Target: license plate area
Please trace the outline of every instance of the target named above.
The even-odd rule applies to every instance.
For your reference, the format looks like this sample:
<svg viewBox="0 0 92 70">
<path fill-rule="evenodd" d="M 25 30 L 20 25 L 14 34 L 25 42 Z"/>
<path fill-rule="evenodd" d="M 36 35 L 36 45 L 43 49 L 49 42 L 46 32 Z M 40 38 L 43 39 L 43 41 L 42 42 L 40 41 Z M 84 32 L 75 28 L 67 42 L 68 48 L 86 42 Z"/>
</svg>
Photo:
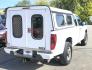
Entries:
<svg viewBox="0 0 92 70">
<path fill-rule="evenodd" d="M 34 59 L 37 55 L 37 51 L 24 51 L 24 55 L 31 55 Z"/>
<path fill-rule="evenodd" d="M 26 55 L 31 55 L 32 57 L 32 51 L 24 50 L 23 54 Z"/>
</svg>

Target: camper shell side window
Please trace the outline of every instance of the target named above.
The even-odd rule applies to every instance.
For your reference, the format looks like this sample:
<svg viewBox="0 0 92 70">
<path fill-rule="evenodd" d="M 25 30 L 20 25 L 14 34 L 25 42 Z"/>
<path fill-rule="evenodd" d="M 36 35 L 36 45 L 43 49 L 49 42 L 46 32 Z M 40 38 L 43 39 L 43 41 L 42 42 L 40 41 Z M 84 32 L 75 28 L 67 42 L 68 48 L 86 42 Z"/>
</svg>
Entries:
<svg viewBox="0 0 92 70">
<path fill-rule="evenodd" d="M 76 26 L 78 26 L 77 21 L 75 17 L 73 17 L 73 20 Z"/>
<path fill-rule="evenodd" d="M 72 25 L 73 24 L 72 21 L 72 16 L 69 14 L 66 15 L 66 20 L 68 25 Z"/>
<path fill-rule="evenodd" d="M 58 27 L 64 26 L 65 24 L 64 19 L 64 15 L 61 13 L 56 13 L 56 20 Z"/>
<path fill-rule="evenodd" d="M 16 38 L 21 38 L 23 33 L 22 30 L 23 32 L 22 27 L 22 17 L 19 15 L 14 15 L 12 18 L 12 27 L 13 31 L 12 29 L 13 33 L 13 36 Z"/>
<path fill-rule="evenodd" d="M 79 16 L 77 16 L 77 19 L 79 26 L 83 26 L 82 20 L 81 20 Z"/>
<path fill-rule="evenodd" d="M 39 14 L 34 14 L 33 16 L 32 14 L 31 21 L 31 25 L 32 31 L 31 36 L 32 34 L 33 39 L 35 39 L 39 40 L 43 38 L 43 16 Z"/>
</svg>

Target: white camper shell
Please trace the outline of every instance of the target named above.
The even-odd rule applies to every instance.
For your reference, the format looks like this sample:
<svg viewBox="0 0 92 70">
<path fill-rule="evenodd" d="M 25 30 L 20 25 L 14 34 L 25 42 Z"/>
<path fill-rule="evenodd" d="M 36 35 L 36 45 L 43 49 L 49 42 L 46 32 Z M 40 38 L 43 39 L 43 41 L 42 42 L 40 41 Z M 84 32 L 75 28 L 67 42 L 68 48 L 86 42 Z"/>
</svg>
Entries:
<svg viewBox="0 0 92 70">
<path fill-rule="evenodd" d="M 82 36 L 84 37 L 80 38 L 79 29 L 77 25 L 76 27 L 74 20 L 74 16 L 72 12 L 70 11 L 50 7 L 50 8 L 46 6 L 32 6 L 30 7 L 23 7 L 9 8 L 7 11 L 6 28 L 7 26 L 7 47 L 5 48 L 5 52 L 9 54 L 13 54 L 14 55 L 23 57 L 28 58 L 32 58 L 37 56 L 35 55 L 39 55 L 44 59 L 45 59 L 49 60 L 56 57 L 57 59 L 57 56 L 61 63 L 65 64 L 69 64 L 72 56 L 72 46 L 76 45 L 78 43 L 82 40 L 83 40 L 85 35 L 85 30 L 87 33 L 87 30 L 85 29 L 81 32 L 83 33 Z"/>
</svg>

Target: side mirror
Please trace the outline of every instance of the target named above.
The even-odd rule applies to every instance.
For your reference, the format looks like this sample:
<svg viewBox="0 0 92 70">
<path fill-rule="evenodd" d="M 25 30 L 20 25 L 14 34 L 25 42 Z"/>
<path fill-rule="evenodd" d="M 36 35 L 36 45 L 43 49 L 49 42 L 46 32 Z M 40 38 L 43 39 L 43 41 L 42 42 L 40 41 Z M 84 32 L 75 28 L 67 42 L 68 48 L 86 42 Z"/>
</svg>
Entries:
<svg viewBox="0 0 92 70">
<path fill-rule="evenodd" d="M 86 22 L 81 23 L 84 25 L 86 25 Z"/>
</svg>

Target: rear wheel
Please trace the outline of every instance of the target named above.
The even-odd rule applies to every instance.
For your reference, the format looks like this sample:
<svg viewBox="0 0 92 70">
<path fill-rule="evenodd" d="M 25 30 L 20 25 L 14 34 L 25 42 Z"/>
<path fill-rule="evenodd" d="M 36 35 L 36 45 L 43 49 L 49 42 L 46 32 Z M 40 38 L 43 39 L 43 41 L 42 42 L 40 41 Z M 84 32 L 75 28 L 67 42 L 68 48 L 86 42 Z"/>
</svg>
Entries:
<svg viewBox="0 0 92 70">
<path fill-rule="evenodd" d="M 87 32 L 86 31 L 84 38 L 81 42 L 81 46 L 85 46 L 87 44 L 88 38 Z"/>
<path fill-rule="evenodd" d="M 63 54 L 60 55 L 60 64 L 64 65 L 68 65 L 70 62 L 72 58 L 72 44 L 70 42 L 66 42 L 65 44 L 65 48 Z"/>
</svg>

